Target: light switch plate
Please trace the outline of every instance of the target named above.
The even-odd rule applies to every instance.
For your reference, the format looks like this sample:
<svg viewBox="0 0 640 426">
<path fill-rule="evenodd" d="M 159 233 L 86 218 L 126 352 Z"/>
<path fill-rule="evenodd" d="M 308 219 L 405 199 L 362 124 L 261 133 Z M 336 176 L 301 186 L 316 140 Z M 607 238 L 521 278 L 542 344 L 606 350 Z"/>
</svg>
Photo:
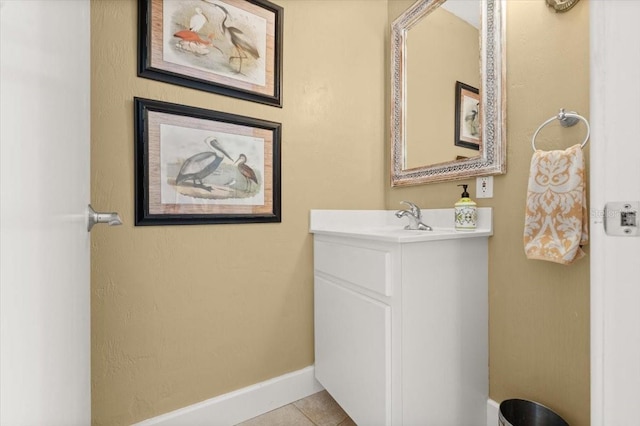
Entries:
<svg viewBox="0 0 640 426">
<path fill-rule="evenodd" d="M 640 236 L 640 201 L 632 202 L 612 202 L 606 203 L 604 213 L 604 225 L 606 234 L 613 236 Z"/>
</svg>

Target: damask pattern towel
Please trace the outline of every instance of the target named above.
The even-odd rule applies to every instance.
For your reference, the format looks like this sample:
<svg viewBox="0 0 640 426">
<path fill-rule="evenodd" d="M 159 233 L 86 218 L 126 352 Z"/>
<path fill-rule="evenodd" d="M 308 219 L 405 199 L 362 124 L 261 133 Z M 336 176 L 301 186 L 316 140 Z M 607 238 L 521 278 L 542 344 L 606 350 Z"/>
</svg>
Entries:
<svg viewBox="0 0 640 426">
<path fill-rule="evenodd" d="M 524 248 L 528 259 L 544 260 L 568 265 L 585 255 L 581 247 L 588 242 L 588 212 L 586 204 L 585 171 L 583 152 L 579 144 L 565 150 L 545 151 L 538 150 L 534 153 L 531 162 L 526 203 L 526 212 L 524 232 Z"/>
</svg>

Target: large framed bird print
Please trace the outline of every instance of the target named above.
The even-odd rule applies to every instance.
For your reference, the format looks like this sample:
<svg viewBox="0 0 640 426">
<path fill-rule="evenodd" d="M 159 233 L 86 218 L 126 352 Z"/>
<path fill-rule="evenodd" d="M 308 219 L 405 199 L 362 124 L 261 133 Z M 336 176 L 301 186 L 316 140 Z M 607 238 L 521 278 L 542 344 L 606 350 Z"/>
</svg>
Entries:
<svg viewBox="0 0 640 426">
<path fill-rule="evenodd" d="M 134 98 L 135 168 L 135 226 L 281 222 L 281 185 L 280 170 L 281 124 L 255 118 L 141 98 Z"/>
<path fill-rule="evenodd" d="M 281 84 L 283 8 L 265 0 L 139 0 L 138 49 L 138 76 L 282 108 Z"/>
</svg>

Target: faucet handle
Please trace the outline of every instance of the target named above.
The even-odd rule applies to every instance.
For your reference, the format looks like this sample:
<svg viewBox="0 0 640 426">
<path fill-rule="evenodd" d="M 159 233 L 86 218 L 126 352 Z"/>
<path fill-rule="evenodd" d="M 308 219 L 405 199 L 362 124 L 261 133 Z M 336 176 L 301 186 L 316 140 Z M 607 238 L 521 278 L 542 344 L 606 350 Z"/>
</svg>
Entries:
<svg viewBox="0 0 640 426">
<path fill-rule="evenodd" d="M 408 205 L 411 210 L 411 213 L 415 216 L 413 217 L 420 218 L 421 216 L 421 211 L 419 207 L 415 204 L 411 202 L 407 201 L 401 201 L 400 204 L 404 204 Z"/>
</svg>

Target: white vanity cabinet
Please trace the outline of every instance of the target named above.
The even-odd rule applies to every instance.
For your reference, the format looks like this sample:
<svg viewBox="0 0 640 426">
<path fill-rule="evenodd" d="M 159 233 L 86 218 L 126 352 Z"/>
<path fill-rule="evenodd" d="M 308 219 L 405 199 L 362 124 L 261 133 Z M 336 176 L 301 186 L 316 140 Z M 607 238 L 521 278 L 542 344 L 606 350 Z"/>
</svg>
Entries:
<svg viewBox="0 0 640 426">
<path fill-rule="evenodd" d="M 391 425 L 418 426 L 485 426 L 488 391 L 488 239 L 491 229 L 463 234 L 445 230 L 421 236 L 415 231 L 398 232 L 385 230 L 355 232 L 350 228 L 334 230 L 324 226 L 315 227 L 312 212 L 312 231 L 314 235 L 315 333 L 315 372 L 318 380 L 357 424 L 363 426 Z"/>
</svg>

